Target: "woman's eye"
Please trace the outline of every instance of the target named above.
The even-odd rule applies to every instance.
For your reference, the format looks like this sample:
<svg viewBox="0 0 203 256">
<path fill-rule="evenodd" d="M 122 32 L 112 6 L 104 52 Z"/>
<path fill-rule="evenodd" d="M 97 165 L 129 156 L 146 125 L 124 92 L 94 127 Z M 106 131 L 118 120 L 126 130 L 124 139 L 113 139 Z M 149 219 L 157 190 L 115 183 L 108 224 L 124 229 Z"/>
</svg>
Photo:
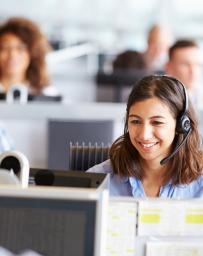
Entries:
<svg viewBox="0 0 203 256">
<path fill-rule="evenodd" d="M 152 124 L 157 125 L 161 125 L 165 123 L 158 121 L 157 121 L 153 121 Z"/>
<path fill-rule="evenodd" d="M 142 122 L 139 120 L 131 120 L 130 123 L 135 124 L 140 124 Z"/>
</svg>

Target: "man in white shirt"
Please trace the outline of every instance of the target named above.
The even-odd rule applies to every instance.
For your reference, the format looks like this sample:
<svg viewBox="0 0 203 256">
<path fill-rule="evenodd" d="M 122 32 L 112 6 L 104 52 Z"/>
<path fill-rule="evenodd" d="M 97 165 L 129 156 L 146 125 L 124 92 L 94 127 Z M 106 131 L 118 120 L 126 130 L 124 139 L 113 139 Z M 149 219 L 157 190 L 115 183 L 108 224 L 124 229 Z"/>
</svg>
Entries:
<svg viewBox="0 0 203 256">
<path fill-rule="evenodd" d="M 170 47 L 169 52 L 169 59 L 165 66 L 165 70 L 166 74 L 176 77 L 179 80 L 185 85 L 188 90 L 189 96 L 193 103 L 195 108 L 202 108 L 201 106 L 203 99 L 203 90 L 200 86 L 201 71 L 200 50 L 197 43 L 192 40 L 178 40 Z"/>
<path fill-rule="evenodd" d="M 163 71 L 164 66 L 168 58 L 168 52 L 169 48 L 173 41 L 173 36 L 169 28 L 165 25 L 155 24 L 157 25 L 152 26 L 150 30 L 149 31 L 147 41 L 147 47 L 143 55 L 147 69 L 153 71 Z"/>
</svg>

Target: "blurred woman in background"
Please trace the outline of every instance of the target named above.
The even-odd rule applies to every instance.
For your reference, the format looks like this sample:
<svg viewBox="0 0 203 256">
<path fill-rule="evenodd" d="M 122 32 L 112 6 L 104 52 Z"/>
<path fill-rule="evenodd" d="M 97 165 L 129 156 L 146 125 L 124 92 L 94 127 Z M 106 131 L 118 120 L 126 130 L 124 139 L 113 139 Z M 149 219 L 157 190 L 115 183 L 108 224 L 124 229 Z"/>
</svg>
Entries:
<svg viewBox="0 0 203 256">
<path fill-rule="evenodd" d="M 17 85 L 17 86 L 21 85 L 27 87 L 30 94 L 40 94 L 51 95 L 55 94 L 55 89 L 49 85 L 49 77 L 46 65 L 46 61 L 45 59 L 46 55 L 51 48 L 46 38 L 42 33 L 37 25 L 32 21 L 22 17 L 12 17 L 0 26 L 0 90 L 6 93 L 12 86 Z"/>
</svg>

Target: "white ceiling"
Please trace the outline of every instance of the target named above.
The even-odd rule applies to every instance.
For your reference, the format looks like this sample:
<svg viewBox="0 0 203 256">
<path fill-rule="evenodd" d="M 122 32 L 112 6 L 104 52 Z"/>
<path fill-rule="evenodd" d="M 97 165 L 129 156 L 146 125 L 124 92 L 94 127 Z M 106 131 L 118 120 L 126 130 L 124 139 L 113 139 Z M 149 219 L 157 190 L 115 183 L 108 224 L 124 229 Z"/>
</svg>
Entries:
<svg viewBox="0 0 203 256">
<path fill-rule="evenodd" d="M 123 0 L 42 0 L 38 1 L 34 0 L 0 0 L 1 7 L 0 10 L 0 19 L 1 21 L 10 16 L 19 15 L 27 16 L 37 22 L 48 36 L 63 40 L 68 43 L 74 43 L 80 41 L 92 41 L 107 48 L 118 46 L 118 47 L 134 45 L 135 48 L 145 48 L 146 35 L 150 26 L 155 22 L 166 23 L 171 29 L 176 37 L 193 37 L 202 43 L 203 39 L 203 0 Z"/>
</svg>

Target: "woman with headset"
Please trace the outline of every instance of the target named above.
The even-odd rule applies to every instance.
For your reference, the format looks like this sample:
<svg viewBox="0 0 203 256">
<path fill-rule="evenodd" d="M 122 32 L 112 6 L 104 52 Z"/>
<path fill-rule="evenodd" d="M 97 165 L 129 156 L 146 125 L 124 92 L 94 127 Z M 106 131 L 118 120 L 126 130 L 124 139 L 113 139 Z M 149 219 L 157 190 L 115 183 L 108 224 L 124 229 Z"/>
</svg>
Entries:
<svg viewBox="0 0 203 256">
<path fill-rule="evenodd" d="M 148 197 L 179 198 L 186 198 L 203 197 L 203 154 L 201 140 L 197 127 L 197 120 L 191 104 L 188 100 L 187 92 L 183 84 L 174 77 L 154 75 L 145 77 L 136 84 L 132 90 L 127 103 L 126 116 L 124 134 L 117 139 L 112 145 L 110 149 L 110 159 L 87 170 L 90 172 L 99 172 L 110 173 L 110 195 L 119 196 Z"/>
</svg>

